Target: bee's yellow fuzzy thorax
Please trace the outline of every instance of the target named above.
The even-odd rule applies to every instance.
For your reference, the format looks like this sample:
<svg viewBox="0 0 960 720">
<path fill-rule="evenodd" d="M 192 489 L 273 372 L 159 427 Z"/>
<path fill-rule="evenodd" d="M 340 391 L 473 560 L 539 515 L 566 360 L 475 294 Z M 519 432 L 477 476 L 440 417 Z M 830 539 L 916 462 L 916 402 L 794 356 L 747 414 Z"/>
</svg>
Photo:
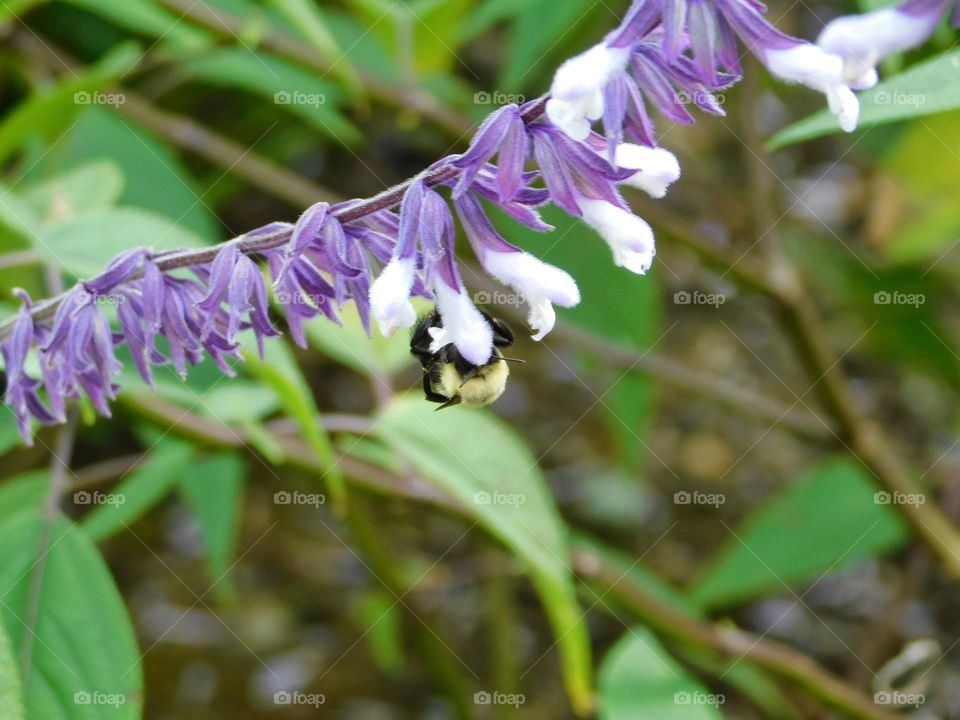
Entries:
<svg viewBox="0 0 960 720">
<path fill-rule="evenodd" d="M 443 365 L 440 369 L 438 388 L 439 392 L 449 398 L 453 398 L 459 395 L 461 399 L 461 404 L 468 406 L 488 405 L 498 399 L 504 391 L 509 373 L 509 366 L 503 359 L 480 368 L 477 375 L 464 383 L 463 378 L 452 363 Z"/>
</svg>

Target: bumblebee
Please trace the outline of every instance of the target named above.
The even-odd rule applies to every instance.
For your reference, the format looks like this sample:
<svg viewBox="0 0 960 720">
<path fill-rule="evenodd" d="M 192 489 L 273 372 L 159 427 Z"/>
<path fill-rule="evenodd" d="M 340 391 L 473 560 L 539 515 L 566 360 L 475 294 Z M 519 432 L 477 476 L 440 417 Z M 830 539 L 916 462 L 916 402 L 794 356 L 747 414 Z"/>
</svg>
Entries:
<svg viewBox="0 0 960 720">
<path fill-rule="evenodd" d="M 418 358 L 423 369 L 423 389 L 427 400 L 440 404 L 439 410 L 459 404 L 466 406 L 481 406 L 491 404 L 501 396 L 505 389 L 509 373 L 508 361 L 519 362 L 524 361 L 503 357 L 498 348 L 509 347 L 514 341 L 513 333 L 505 323 L 481 311 L 493 332 L 493 354 L 488 362 L 482 365 L 475 365 L 463 358 L 453 343 L 448 343 L 435 352 L 431 350 L 432 338 L 430 330 L 434 328 L 442 328 L 442 318 L 435 308 L 419 320 L 411 336 L 411 353 Z"/>
</svg>

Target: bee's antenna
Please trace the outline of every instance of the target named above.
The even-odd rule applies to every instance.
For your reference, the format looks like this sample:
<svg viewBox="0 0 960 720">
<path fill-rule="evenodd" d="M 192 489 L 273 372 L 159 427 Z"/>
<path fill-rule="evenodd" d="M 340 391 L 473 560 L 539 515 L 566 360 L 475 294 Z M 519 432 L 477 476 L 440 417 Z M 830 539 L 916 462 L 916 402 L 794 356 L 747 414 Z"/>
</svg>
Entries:
<svg viewBox="0 0 960 720">
<path fill-rule="evenodd" d="M 524 364 L 528 361 L 521 359 L 513 358 L 501 356 L 500 359 L 509 362 L 524 363 Z"/>
</svg>

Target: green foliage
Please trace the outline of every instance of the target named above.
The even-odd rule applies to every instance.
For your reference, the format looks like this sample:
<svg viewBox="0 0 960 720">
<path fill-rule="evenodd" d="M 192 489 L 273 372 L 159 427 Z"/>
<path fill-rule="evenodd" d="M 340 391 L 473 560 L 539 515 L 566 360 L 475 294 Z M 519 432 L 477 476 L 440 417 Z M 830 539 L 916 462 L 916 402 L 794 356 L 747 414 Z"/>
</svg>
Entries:
<svg viewBox="0 0 960 720">
<path fill-rule="evenodd" d="M 645 628 L 635 627 L 629 629 L 605 657 L 599 673 L 600 720 L 634 720 L 638 718 L 656 718 L 660 720 L 722 720 L 723 716 L 717 708 L 720 696 L 711 695 L 707 688 L 688 674 L 684 668 L 669 655 L 654 636 Z M 717 698 L 717 705 L 705 702 L 707 698 Z"/>
<path fill-rule="evenodd" d="M 825 574 L 844 568 L 865 558 L 888 552 L 901 546 L 908 536 L 904 523 L 862 469 L 852 461 L 843 460 L 826 463 L 802 475 L 784 492 L 757 510 L 737 528 L 731 531 L 733 537 L 708 564 L 690 591 L 691 599 L 704 608 L 717 608 L 769 593 L 787 592 L 803 583 L 819 581 Z"/>
<path fill-rule="evenodd" d="M 4 628 L 0 624 L 0 715 L 9 720 L 24 720 L 25 714 L 22 685 L 17 664 L 14 658 L 12 645 Z"/>
<path fill-rule="evenodd" d="M 859 93 L 861 111 L 859 127 L 864 130 L 881 125 L 931 115 L 960 107 L 960 50 L 955 50 L 920 63 L 880 83 L 870 90 Z M 824 109 L 777 132 L 768 144 L 771 149 L 778 149 L 794 143 L 841 131 L 835 115 Z"/>
<path fill-rule="evenodd" d="M 0 594 L 4 599 L 0 616 L 16 651 L 23 653 L 24 643 L 31 642 L 30 664 L 23 680 L 27 717 L 54 720 L 101 720 L 109 712 L 109 718 L 139 719 L 144 697 L 140 655 L 124 603 L 103 560 L 90 539 L 77 526 L 60 517 L 54 519 L 43 559 L 44 567 L 41 584 L 35 586 L 37 555 L 45 521 L 35 512 L 26 511 L 0 521 Z"/>
<path fill-rule="evenodd" d="M 590 652 L 585 622 L 577 604 L 570 570 L 567 563 L 568 545 L 565 528 L 554 506 L 535 459 L 510 427 L 485 412 L 453 408 L 440 415 L 418 398 L 401 398 L 388 406 L 376 424 L 375 432 L 409 460 L 426 476 L 456 499 L 466 513 L 506 545 L 524 562 L 551 620 L 556 636 L 567 688 L 575 707 L 588 708 L 590 703 Z"/>
</svg>

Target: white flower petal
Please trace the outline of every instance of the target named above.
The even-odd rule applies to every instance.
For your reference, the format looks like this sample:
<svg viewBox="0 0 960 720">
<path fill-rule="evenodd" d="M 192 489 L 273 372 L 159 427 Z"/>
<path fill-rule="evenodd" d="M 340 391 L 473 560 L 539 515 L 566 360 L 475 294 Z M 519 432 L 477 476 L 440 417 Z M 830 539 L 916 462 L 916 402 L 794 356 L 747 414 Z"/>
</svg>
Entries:
<svg viewBox="0 0 960 720">
<path fill-rule="evenodd" d="M 439 276 L 434 283 L 434 292 L 437 305 L 443 324 L 443 334 L 439 338 L 431 333 L 434 341 L 430 348 L 441 342 L 445 344 L 452 342 L 467 361 L 476 365 L 482 365 L 488 362 L 493 352 L 493 332 L 490 325 L 471 301 L 462 287 L 459 292 L 449 287 Z"/>
<path fill-rule="evenodd" d="M 410 296 L 414 280 L 415 266 L 412 260 L 391 260 L 372 285 L 369 292 L 371 312 L 384 336 L 390 336 L 398 327 L 411 327 L 416 321 L 416 312 L 410 300 Z"/>
<path fill-rule="evenodd" d="M 622 143 L 616 149 L 615 159 L 618 167 L 625 169 L 638 170 L 635 174 L 625 181 L 624 184 L 640 189 L 654 198 L 661 198 L 665 196 L 669 186 L 679 178 L 681 173 L 679 162 L 674 154 L 662 148 L 655 148 L 629 143 Z"/>
<path fill-rule="evenodd" d="M 625 69 L 630 57 L 630 50 L 625 48 L 609 48 L 603 42 L 564 62 L 555 74 L 551 89 L 551 99 L 546 106 L 546 113 L 551 122 L 573 139 L 580 141 L 586 138 L 590 130 L 590 121 L 599 119 L 603 114 L 604 106 L 602 90 L 604 86 Z"/>
<path fill-rule="evenodd" d="M 575 281 L 568 273 L 525 252 L 497 252 L 489 251 L 484 253 L 482 261 L 485 270 L 500 282 L 513 288 L 522 296 L 529 309 L 528 322 L 535 332 L 532 339 L 540 340 L 554 328 L 556 317 L 552 304 L 557 304 L 563 307 L 573 307 L 580 302 L 580 293 Z"/>
<path fill-rule="evenodd" d="M 613 253 L 615 264 L 638 274 L 644 274 L 649 270 L 655 255 L 655 244 L 652 229 L 645 221 L 633 214 L 604 200 L 582 198 L 577 202 L 583 214 L 583 220 L 597 231 L 610 247 Z"/>
<path fill-rule="evenodd" d="M 844 64 L 844 76 L 850 86 L 859 89 L 871 87 L 876 81 L 875 67 L 884 58 L 891 54 L 904 51 L 923 44 L 937 26 L 943 14 L 942 6 L 931 12 L 921 13 L 903 12 L 895 8 L 881 9 L 858 15 L 839 17 L 826 25 L 817 40 L 817 45 L 827 52 L 842 57 Z"/>
<path fill-rule="evenodd" d="M 841 126 L 845 131 L 850 132 L 855 129 L 859 112 L 859 101 L 847 85 L 844 76 L 844 63 L 841 57 L 826 52 L 819 47 L 808 43 L 803 43 L 785 50 L 766 50 L 765 55 L 766 64 L 771 73 L 783 80 L 802 84 L 825 94 L 832 112 L 838 116 Z"/>
</svg>

